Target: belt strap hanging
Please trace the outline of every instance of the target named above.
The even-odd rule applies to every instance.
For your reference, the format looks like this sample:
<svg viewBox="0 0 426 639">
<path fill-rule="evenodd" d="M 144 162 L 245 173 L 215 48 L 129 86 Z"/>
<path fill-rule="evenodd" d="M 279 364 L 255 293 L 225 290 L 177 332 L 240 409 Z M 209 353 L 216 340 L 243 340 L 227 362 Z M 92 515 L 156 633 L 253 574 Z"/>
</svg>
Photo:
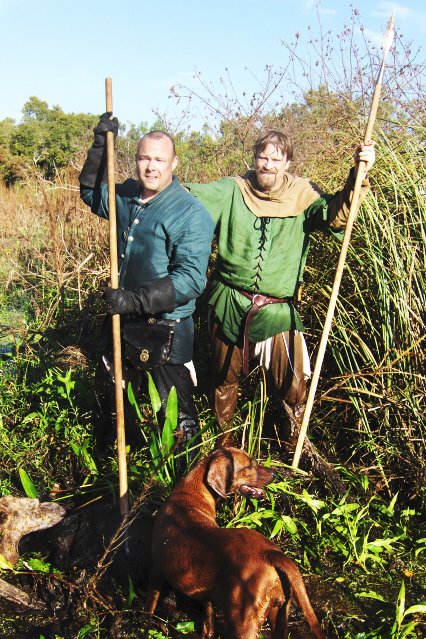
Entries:
<svg viewBox="0 0 426 639">
<path fill-rule="evenodd" d="M 280 298 L 272 297 L 258 293 L 250 293 L 241 289 L 237 289 L 242 295 L 251 301 L 252 305 L 245 319 L 244 326 L 243 353 L 243 374 L 248 376 L 249 370 L 249 341 L 248 336 L 251 323 L 254 317 L 261 308 L 270 304 L 283 303 L 293 303 L 293 297 Z"/>
</svg>

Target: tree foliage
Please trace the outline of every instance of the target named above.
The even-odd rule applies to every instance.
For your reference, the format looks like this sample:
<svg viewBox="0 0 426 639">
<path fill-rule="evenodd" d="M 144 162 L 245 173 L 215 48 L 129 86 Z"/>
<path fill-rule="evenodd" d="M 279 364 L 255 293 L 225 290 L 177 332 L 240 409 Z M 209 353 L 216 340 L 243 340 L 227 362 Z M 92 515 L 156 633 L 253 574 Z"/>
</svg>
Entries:
<svg viewBox="0 0 426 639">
<path fill-rule="evenodd" d="M 87 145 L 88 134 L 97 122 L 97 117 L 89 114 L 67 114 L 57 105 L 50 108 L 47 103 L 34 96 L 25 103 L 22 111 L 23 115 L 21 123 L 16 124 L 12 119 L 8 118 L 0 122 L 0 174 L 4 181 L 9 184 L 21 179 L 33 176 L 37 173 L 46 179 L 52 179 L 59 170 L 67 166 L 73 159 L 79 150 Z"/>
</svg>

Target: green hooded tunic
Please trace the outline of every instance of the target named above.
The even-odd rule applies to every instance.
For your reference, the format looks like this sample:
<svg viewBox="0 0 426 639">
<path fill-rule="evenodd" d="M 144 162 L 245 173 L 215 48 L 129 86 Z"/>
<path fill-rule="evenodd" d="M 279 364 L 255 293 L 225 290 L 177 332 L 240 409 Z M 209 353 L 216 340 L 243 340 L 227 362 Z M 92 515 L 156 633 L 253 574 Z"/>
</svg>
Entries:
<svg viewBox="0 0 426 639">
<path fill-rule="evenodd" d="M 308 189 L 311 204 L 302 210 L 297 210 L 299 199 L 278 217 L 267 217 L 264 213 L 254 212 L 248 207 L 255 208 L 244 195 L 239 185 L 243 182 L 241 178 L 226 178 L 207 184 L 184 184 L 206 207 L 216 225 L 218 254 L 215 271 L 212 278 L 209 302 L 221 324 L 225 334 L 234 344 L 241 338 L 245 318 L 251 305 L 250 301 L 236 289 L 282 298 L 287 297 L 293 298 L 302 279 L 309 247 L 310 234 L 317 230 L 342 238 L 350 203 L 351 192 L 354 182 L 352 173 L 343 190 L 333 195 L 324 194 L 308 180 L 288 176 L 293 180 L 298 180 L 299 187 Z M 303 330 L 303 324 L 293 303 L 267 305 L 258 312 L 250 325 L 249 338 L 250 342 L 258 342 L 286 330 Z M 369 182 L 365 181 L 363 188 L 364 193 Z M 261 209 L 265 212 L 265 202 Z"/>
</svg>

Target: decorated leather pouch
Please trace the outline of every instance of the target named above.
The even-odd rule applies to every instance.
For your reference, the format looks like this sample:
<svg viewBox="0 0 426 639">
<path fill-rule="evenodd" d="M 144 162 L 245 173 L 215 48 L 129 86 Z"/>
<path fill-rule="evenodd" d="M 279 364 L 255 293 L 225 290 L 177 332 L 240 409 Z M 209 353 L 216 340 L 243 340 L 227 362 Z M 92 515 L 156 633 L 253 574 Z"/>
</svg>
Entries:
<svg viewBox="0 0 426 639">
<path fill-rule="evenodd" d="M 139 370 L 145 371 L 167 363 L 170 353 L 173 341 L 174 333 L 173 327 L 166 324 L 150 323 L 147 321 L 139 321 L 126 323 L 123 329 L 124 353 L 126 358 L 133 366 Z"/>
</svg>

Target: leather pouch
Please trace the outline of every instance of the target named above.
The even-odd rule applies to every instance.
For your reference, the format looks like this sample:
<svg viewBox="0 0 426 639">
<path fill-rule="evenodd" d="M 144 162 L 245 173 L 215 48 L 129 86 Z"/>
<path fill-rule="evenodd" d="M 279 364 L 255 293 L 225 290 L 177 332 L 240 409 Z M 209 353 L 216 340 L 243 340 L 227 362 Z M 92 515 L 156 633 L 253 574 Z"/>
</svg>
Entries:
<svg viewBox="0 0 426 639">
<path fill-rule="evenodd" d="M 124 353 L 126 358 L 133 366 L 139 370 L 145 371 L 167 363 L 170 353 L 173 341 L 174 333 L 173 327 L 166 324 L 150 323 L 147 321 L 128 322 L 124 326 L 122 334 L 124 345 Z"/>
</svg>

